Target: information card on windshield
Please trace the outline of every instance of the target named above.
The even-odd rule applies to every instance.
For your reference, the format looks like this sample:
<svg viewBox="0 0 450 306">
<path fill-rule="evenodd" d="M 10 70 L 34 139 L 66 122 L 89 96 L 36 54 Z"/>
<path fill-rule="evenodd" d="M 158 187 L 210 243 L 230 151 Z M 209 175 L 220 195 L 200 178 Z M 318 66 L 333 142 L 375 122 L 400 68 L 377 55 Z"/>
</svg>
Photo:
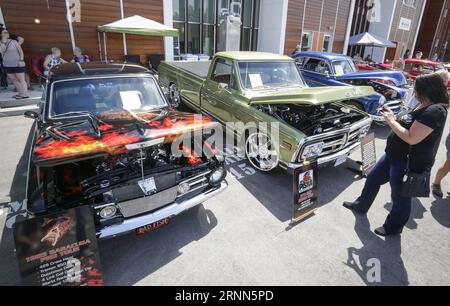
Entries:
<svg viewBox="0 0 450 306">
<path fill-rule="evenodd" d="M 249 78 L 251 83 L 251 87 L 254 88 L 259 88 L 264 87 L 264 85 L 262 81 L 261 75 L 259 74 L 249 74 Z"/>
</svg>

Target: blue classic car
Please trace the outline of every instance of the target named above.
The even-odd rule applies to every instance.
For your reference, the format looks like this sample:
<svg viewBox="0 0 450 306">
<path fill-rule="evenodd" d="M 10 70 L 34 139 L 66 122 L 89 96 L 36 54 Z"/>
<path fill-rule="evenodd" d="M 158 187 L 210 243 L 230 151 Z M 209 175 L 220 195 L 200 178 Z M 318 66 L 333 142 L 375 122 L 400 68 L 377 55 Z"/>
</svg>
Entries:
<svg viewBox="0 0 450 306">
<path fill-rule="evenodd" d="M 383 124 L 384 120 L 383 116 L 379 113 L 379 108 L 384 105 L 390 108 L 395 113 L 399 113 L 403 108 L 408 95 L 411 92 L 408 86 L 407 81 L 402 72 L 396 71 L 358 71 L 350 57 L 340 54 L 317 52 L 301 52 L 293 55 L 308 85 L 312 87 L 329 86 L 367 85 L 373 87 L 377 94 L 373 96 L 353 100 L 348 102 L 351 105 L 367 112 L 375 122 Z"/>
</svg>

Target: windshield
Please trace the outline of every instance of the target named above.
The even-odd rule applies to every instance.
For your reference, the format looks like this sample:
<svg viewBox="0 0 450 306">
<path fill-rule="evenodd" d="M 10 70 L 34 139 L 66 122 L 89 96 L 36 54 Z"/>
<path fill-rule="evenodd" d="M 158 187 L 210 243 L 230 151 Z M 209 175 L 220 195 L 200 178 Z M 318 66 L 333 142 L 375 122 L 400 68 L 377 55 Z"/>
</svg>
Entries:
<svg viewBox="0 0 450 306">
<path fill-rule="evenodd" d="M 152 77 L 118 77 L 116 78 L 108 78 L 86 79 L 55 82 L 53 86 L 52 97 L 50 105 L 50 117 L 61 116 L 75 116 L 84 112 L 96 115 L 106 111 L 129 112 L 145 112 L 168 106 L 158 89 L 158 85 Z"/>
<path fill-rule="evenodd" d="M 294 62 L 240 62 L 238 64 L 240 80 L 243 88 L 246 90 L 271 89 L 275 89 L 284 87 L 305 86 L 299 70 Z"/>
<path fill-rule="evenodd" d="M 335 73 L 336 76 L 340 76 L 356 72 L 357 70 L 353 62 L 352 61 L 344 60 L 338 60 L 333 62 L 333 65 Z"/>
</svg>

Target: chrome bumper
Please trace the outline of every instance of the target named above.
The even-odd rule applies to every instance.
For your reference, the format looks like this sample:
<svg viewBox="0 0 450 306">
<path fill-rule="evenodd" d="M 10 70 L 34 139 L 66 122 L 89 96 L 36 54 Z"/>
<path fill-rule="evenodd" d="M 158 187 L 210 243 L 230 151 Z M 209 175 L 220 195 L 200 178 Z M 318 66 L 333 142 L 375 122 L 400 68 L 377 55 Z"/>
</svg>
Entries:
<svg viewBox="0 0 450 306">
<path fill-rule="evenodd" d="M 345 155 L 349 155 L 353 152 L 359 147 L 360 147 L 360 142 L 358 142 L 338 152 L 325 156 L 322 157 L 317 160 L 318 165 L 325 165 L 329 163 L 334 162 L 340 157 Z M 290 163 L 287 167 L 287 169 L 288 173 L 293 174 L 295 169 L 299 167 L 303 166 L 303 163 Z"/>
<path fill-rule="evenodd" d="M 175 216 L 187 210 L 204 202 L 225 190 L 229 186 L 225 180 L 219 186 L 197 196 L 179 203 L 175 202 L 150 214 L 124 220 L 122 223 L 103 228 L 97 232 L 97 237 L 100 239 L 111 237 L 129 232 L 135 229 L 155 222 L 166 218 Z"/>
<path fill-rule="evenodd" d="M 372 120 L 376 123 L 385 123 L 385 118 L 383 116 L 375 115 L 369 115 Z"/>
</svg>

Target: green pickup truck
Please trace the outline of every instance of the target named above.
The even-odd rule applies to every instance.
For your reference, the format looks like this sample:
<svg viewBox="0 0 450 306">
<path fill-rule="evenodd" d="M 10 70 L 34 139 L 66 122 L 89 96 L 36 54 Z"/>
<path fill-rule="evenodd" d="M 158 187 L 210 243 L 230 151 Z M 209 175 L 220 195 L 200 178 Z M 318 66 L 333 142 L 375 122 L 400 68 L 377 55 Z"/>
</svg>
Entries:
<svg viewBox="0 0 450 306">
<path fill-rule="evenodd" d="M 345 105 L 341 102 L 375 94 L 371 87 L 331 87 L 309 88 L 304 81 L 302 76 L 291 57 L 259 52 L 222 52 L 216 54 L 212 61 L 184 62 L 162 62 L 158 68 L 159 78 L 162 85 L 168 89 L 168 93 L 175 104 L 180 99 L 188 107 L 212 118 L 225 125 L 238 122 L 246 124 L 279 123 L 277 142 L 270 138 L 273 133 L 258 130 L 251 132 L 241 124 L 241 129 L 234 132 L 245 150 L 246 157 L 255 168 L 261 171 L 270 171 L 279 166 L 290 172 L 303 164 L 306 160 L 317 159 L 319 165 L 338 164 L 344 163 L 349 154 L 359 147 L 361 138 L 367 134 L 372 122 L 368 115 L 358 110 Z"/>
</svg>

